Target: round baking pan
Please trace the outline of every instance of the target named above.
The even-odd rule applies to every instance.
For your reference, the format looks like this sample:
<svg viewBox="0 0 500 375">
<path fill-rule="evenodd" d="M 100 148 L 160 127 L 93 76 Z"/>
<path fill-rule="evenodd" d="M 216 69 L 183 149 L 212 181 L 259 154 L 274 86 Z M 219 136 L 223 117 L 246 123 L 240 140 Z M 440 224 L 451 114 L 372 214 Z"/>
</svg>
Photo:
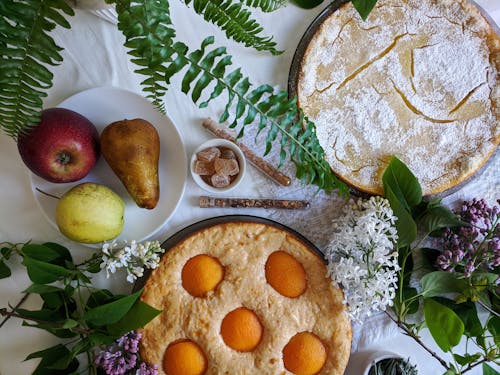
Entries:
<svg viewBox="0 0 500 375">
<path fill-rule="evenodd" d="M 181 241 L 199 231 L 217 225 L 231 222 L 234 223 L 260 223 L 272 226 L 276 228 L 287 232 L 301 242 L 307 247 L 313 251 L 324 260 L 324 255 L 312 242 L 296 231 L 278 222 L 265 218 L 248 215 L 225 215 L 202 220 L 194 223 L 180 230 L 164 241 L 161 246 L 165 251 L 165 253 Z M 138 279 L 134 285 L 133 292 L 137 291 L 145 285 L 151 270 L 145 270 L 143 278 Z"/>
<path fill-rule="evenodd" d="M 295 51 L 289 71 L 288 84 L 288 88 L 289 98 L 297 97 L 298 82 L 302 65 L 303 58 L 312 39 L 324 21 L 340 8 L 343 5 L 349 2 L 349 0 L 334 0 L 325 8 L 319 13 L 317 17 L 313 20 L 304 33 Z M 497 148 L 481 167 L 475 173 L 456 185 L 439 193 L 430 195 L 424 196 L 424 200 L 428 201 L 439 198 L 445 197 L 459 190 L 480 176 L 495 157 L 499 157 L 500 153 L 498 146 Z M 340 176 L 336 176 L 348 185 L 351 194 L 364 198 L 369 198 L 372 194 L 360 190 L 350 184 Z M 500 35 L 500 29 L 487 13 L 475 2 L 470 0 L 478 9 L 487 22 L 491 25 L 497 34 Z"/>
</svg>

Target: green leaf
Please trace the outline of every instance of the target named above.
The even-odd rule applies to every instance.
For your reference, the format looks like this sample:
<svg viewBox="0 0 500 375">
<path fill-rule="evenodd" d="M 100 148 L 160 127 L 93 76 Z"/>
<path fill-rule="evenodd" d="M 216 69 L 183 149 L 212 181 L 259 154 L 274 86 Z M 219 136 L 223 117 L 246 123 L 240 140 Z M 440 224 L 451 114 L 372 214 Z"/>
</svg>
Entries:
<svg viewBox="0 0 500 375">
<path fill-rule="evenodd" d="M 35 370 L 31 375 L 57 375 L 70 374 L 78 368 L 78 361 L 75 359 L 73 359 L 67 363 L 65 367 L 61 368 L 55 370 L 52 366 L 60 362 L 61 358 L 66 358 L 71 355 L 70 351 L 62 344 L 59 344 L 54 346 L 47 349 L 36 352 L 29 355 L 25 360 L 28 360 L 37 358 L 41 358 L 40 362 Z"/>
<path fill-rule="evenodd" d="M 441 251 L 435 249 L 429 248 L 420 248 L 420 252 L 422 255 L 422 264 L 421 266 L 423 270 L 427 272 L 431 272 L 436 271 L 436 264 L 437 258 L 441 253 Z"/>
<path fill-rule="evenodd" d="M 10 276 L 11 276 L 11 271 L 9 267 L 4 263 L 6 262 L 0 261 L 0 279 L 6 278 Z"/>
<path fill-rule="evenodd" d="M 110 291 L 106 289 L 99 289 L 90 294 L 87 300 L 85 309 L 88 310 L 111 302 L 116 300 L 121 297 L 120 296 L 116 296 Z"/>
<path fill-rule="evenodd" d="M 311 9 L 319 5 L 324 1 L 322 0 L 291 0 L 291 2 L 295 4 L 301 8 L 306 9 Z"/>
<path fill-rule="evenodd" d="M 476 305 L 472 301 L 468 301 L 461 303 L 456 303 L 450 299 L 439 297 L 435 297 L 434 300 L 451 309 L 457 314 L 464 324 L 464 335 L 470 338 L 483 336 L 483 328 L 479 319 L 477 312 Z"/>
<path fill-rule="evenodd" d="M 449 351 L 459 343 L 464 330 L 464 325 L 462 321 L 453 310 L 429 298 L 424 298 L 424 311 L 425 321 L 428 328 L 437 345 L 445 352 Z"/>
<path fill-rule="evenodd" d="M 267 12 L 272 12 L 282 7 L 286 0 L 245 0 L 246 5 L 250 7 L 256 8 L 260 8 L 262 11 Z"/>
<path fill-rule="evenodd" d="M 115 301 L 102 305 L 96 307 L 86 312 L 83 317 L 86 322 L 95 326 L 101 326 L 110 325 L 116 323 L 122 319 L 132 307 L 142 292 L 140 289 L 139 291 L 131 295 L 125 296 Z"/>
<path fill-rule="evenodd" d="M 422 201 L 422 192 L 421 187 L 417 179 L 404 163 L 400 161 L 397 157 L 393 156 L 390 161 L 383 175 L 382 180 L 385 191 L 387 195 L 387 189 L 390 189 L 403 208 L 410 212 L 412 207 L 417 206 Z"/>
<path fill-rule="evenodd" d="M 22 318 L 31 320 L 32 319 L 56 322 L 61 320 L 62 316 L 56 311 L 49 309 L 43 308 L 39 310 L 29 310 L 18 308 L 14 311 L 22 317 Z"/>
<path fill-rule="evenodd" d="M 419 299 L 416 298 L 409 302 L 405 302 L 407 305 L 407 314 L 414 314 L 418 311 L 419 305 Z M 414 297 L 418 294 L 416 289 L 415 288 L 407 287 L 403 287 L 403 297 L 404 301 L 409 301 L 409 299 Z"/>
<path fill-rule="evenodd" d="M 39 121 L 39 114 L 42 108 L 42 98 L 46 96 L 45 90 L 52 86 L 52 74 L 48 67 L 57 65 L 62 61 L 61 48 L 56 45 L 50 33 L 56 25 L 69 28 L 69 24 L 66 19 L 66 15 L 74 15 L 73 9 L 64 1 L 52 1 L 28 0 L 23 2 L 11 1 L 0 1 L 0 32 L 1 40 L 0 59 L 2 66 L 0 74 L 0 127 L 6 134 L 16 139 Z"/>
<path fill-rule="evenodd" d="M 59 258 L 59 253 L 49 247 L 43 245 L 30 243 L 22 246 L 22 252 L 25 256 L 29 256 L 30 258 L 50 263 L 52 261 Z"/>
<path fill-rule="evenodd" d="M 44 330 L 52 334 L 57 337 L 62 338 L 72 338 L 78 336 L 78 334 L 68 329 L 56 327 L 53 323 L 42 323 L 32 324 L 25 321 L 22 325 L 24 326 L 36 328 Z"/>
<path fill-rule="evenodd" d="M 64 292 L 64 289 L 59 288 L 51 285 L 36 284 L 32 284 L 32 285 L 23 291 L 23 293 L 30 293 L 41 294 L 57 292 Z"/>
<path fill-rule="evenodd" d="M 441 295 L 449 293 L 462 293 L 467 287 L 467 281 L 464 279 L 458 279 L 455 274 L 443 271 L 436 271 L 427 274 L 422 277 L 420 281 L 421 292 L 424 297 L 432 297 Z"/>
<path fill-rule="evenodd" d="M 98 333 L 93 333 L 89 335 L 89 341 L 92 347 L 101 346 L 101 345 L 108 346 L 112 344 L 115 340 L 115 338 L 116 337 L 105 334 L 97 332 Z"/>
<path fill-rule="evenodd" d="M 497 347 L 500 347 L 500 317 L 496 316 L 492 316 L 487 323 L 487 328 L 493 337 L 494 342 Z"/>
<path fill-rule="evenodd" d="M 44 302 L 44 307 L 52 309 L 58 309 L 62 306 L 63 306 L 66 300 L 66 296 L 65 296 L 64 292 L 54 292 L 50 293 L 46 293 L 40 294 L 40 295 Z"/>
<path fill-rule="evenodd" d="M 499 375 L 500 373 L 488 365 L 489 364 L 483 363 L 482 367 L 483 371 L 483 375 Z"/>
<path fill-rule="evenodd" d="M 80 324 L 76 321 L 72 319 L 68 319 L 63 323 L 62 328 L 66 329 L 70 329 L 75 327 L 79 325 Z"/>
<path fill-rule="evenodd" d="M 235 2 L 231 0 L 194 0 L 194 11 L 202 16 L 205 20 L 218 26 L 225 32 L 227 37 L 243 44 L 247 47 L 252 47 L 259 51 L 268 51 L 275 55 L 282 53 L 275 48 L 276 44 L 271 37 L 261 36 L 260 34 L 263 29 L 256 21 L 252 19 L 252 15 L 250 11 L 244 8 L 243 2 Z M 184 0 L 186 4 L 190 4 L 191 0 Z"/>
<path fill-rule="evenodd" d="M 360 15 L 363 20 L 365 21 L 377 2 L 377 0 L 352 0 L 352 3 Z"/>
<path fill-rule="evenodd" d="M 108 332 L 114 336 L 119 337 L 128 332 L 135 329 L 144 327 L 148 323 L 161 313 L 161 310 L 158 310 L 143 302 L 138 299 L 136 302 L 123 318 L 118 322 L 108 326 Z"/>
<path fill-rule="evenodd" d="M 27 269 L 28 275 L 31 281 L 38 284 L 47 284 L 64 278 L 71 275 L 71 271 L 68 270 L 60 266 L 44 262 L 25 256 L 23 262 Z"/>
<path fill-rule="evenodd" d="M 468 224 L 459 219 L 451 210 L 442 206 L 432 207 L 427 209 L 417 221 L 420 228 L 426 233 L 431 233 L 436 230 L 448 227 L 463 226 Z"/>
<path fill-rule="evenodd" d="M 415 222 L 408 211 L 404 208 L 400 201 L 397 197 L 393 192 L 391 187 L 387 186 L 385 188 L 385 196 L 389 201 L 394 214 L 397 218 L 396 225 L 395 224 L 398 234 L 398 248 L 402 248 L 410 245 L 416 239 L 417 233 L 417 226 Z"/>
<path fill-rule="evenodd" d="M 463 356 L 459 355 L 454 353 L 453 356 L 457 363 L 461 365 L 462 366 L 464 366 L 470 363 L 472 363 L 476 361 L 480 358 L 481 358 L 481 354 L 475 353 L 477 354 L 466 354 Z"/>
<path fill-rule="evenodd" d="M 43 243 L 43 246 L 50 248 L 58 254 L 60 259 L 71 262 L 73 261 L 72 258 L 70 251 L 65 247 L 59 244 L 50 242 L 45 242 L 47 243 Z"/>
</svg>

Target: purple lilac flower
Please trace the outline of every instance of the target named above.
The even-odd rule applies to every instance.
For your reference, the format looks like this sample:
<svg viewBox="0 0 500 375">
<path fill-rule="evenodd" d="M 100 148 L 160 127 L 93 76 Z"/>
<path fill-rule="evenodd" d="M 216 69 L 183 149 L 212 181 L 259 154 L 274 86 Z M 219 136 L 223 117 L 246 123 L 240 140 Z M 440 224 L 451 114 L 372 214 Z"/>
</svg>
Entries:
<svg viewBox="0 0 500 375">
<path fill-rule="evenodd" d="M 139 350 L 139 342 L 142 336 L 141 334 L 134 331 L 131 331 L 119 338 L 110 346 L 98 353 L 95 359 L 94 363 L 96 367 L 101 367 L 107 375 L 123 375 L 127 374 L 150 375 L 157 375 L 158 371 L 156 365 L 151 365 L 140 361 L 140 359 L 137 354 Z"/>
<path fill-rule="evenodd" d="M 460 219 L 468 224 L 468 225 L 457 228 L 447 228 L 444 232 L 441 241 L 441 245 L 444 250 L 438 257 L 436 262 L 437 266 L 443 270 L 450 272 L 461 272 L 466 277 L 470 277 L 475 270 L 490 271 L 500 266 L 500 207 L 496 205 L 492 207 L 488 206 L 484 199 L 474 199 L 463 203 L 461 208 L 456 214 Z M 500 204 L 500 199 L 496 202 Z"/>
<path fill-rule="evenodd" d="M 148 363 L 142 362 L 135 374 L 136 375 L 157 375 L 158 373 L 158 366 L 155 364 L 152 365 Z"/>
</svg>

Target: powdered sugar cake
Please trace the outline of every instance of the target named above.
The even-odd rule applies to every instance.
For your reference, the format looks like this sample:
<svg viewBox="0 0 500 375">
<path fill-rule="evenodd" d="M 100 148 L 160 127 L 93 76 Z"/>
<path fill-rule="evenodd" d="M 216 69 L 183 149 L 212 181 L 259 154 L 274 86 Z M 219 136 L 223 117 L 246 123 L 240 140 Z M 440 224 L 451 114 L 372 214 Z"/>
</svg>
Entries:
<svg viewBox="0 0 500 375">
<path fill-rule="evenodd" d="M 381 177 L 392 155 L 397 155 L 409 167 L 419 180 L 425 195 L 441 193 L 467 180 L 491 157 L 500 142 L 499 111 L 500 91 L 500 39 L 475 6 L 464 0 L 379 0 L 366 22 L 362 20 L 349 2 L 325 19 L 311 39 L 301 63 L 297 85 L 297 95 L 304 112 L 317 125 L 317 136 L 332 169 L 338 176 L 358 190 L 373 194 L 383 194 Z"/>
</svg>

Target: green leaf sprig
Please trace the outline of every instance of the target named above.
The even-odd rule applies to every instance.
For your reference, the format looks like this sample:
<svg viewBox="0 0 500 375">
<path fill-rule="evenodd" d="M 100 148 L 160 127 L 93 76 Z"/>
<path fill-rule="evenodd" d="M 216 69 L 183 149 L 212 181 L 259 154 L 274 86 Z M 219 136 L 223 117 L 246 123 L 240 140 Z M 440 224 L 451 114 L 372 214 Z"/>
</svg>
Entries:
<svg viewBox="0 0 500 375">
<path fill-rule="evenodd" d="M 81 264 L 75 264 L 68 249 L 58 244 L 49 242 L 42 244 L 3 244 L 0 251 L 0 264 L 3 271 L 0 278 L 6 278 L 11 274 L 6 262 L 15 255 L 20 256 L 32 283 L 23 293 L 28 294 L 38 294 L 44 303 L 39 310 L 28 310 L 18 307 L 0 308 L 0 315 L 8 318 L 13 317 L 24 320 L 22 325 L 42 329 L 61 339 L 63 341 L 49 348 L 30 354 L 26 359 L 42 358 L 33 374 L 76 374 L 79 367 L 79 357 L 83 354 L 88 360 L 88 374 L 95 374 L 94 359 L 95 349 L 103 345 L 109 345 L 115 340 L 128 332 L 144 326 L 161 312 L 139 300 L 142 289 L 130 295 L 116 295 L 108 290 L 95 288 L 91 283 L 91 274 L 100 272 L 101 255 L 96 253 Z"/>
<path fill-rule="evenodd" d="M 399 237 L 398 248 L 401 269 L 398 274 L 399 283 L 398 290 L 390 316 L 406 335 L 411 337 L 435 358 L 446 370 L 446 375 L 463 374 L 482 364 L 484 372 L 494 371 L 486 362 L 499 363 L 500 358 L 499 339 L 498 335 L 500 319 L 497 311 L 492 307 L 484 324 L 479 319 L 475 302 L 481 298 L 488 299 L 488 291 L 496 288 L 497 273 L 476 273 L 465 279 L 461 274 L 437 271 L 431 265 L 423 263 L 422 267 L 416 269 L 413 258 L 414 254 L 420 253 L 424 261 L 429 254 L 435 257 L 435 250 L 421 247 L 427 237 L 445 228 L 466 225 L 452 212 L 441 204 L 440 200 L 423 201 L 421 186 L 417 179 L 404 163 L 393 156 L 383 176 L 384 193 L 397 217 L 396 225 Z M 443 352 L 451 353 L 452 361 L 448 362 L 422 342 L 419 333 L 424 326 L 428 328 L 435 342 Z M 459 342 L 465 338 L 466 342 L 475 342 L 480 352 L 458 354 L 454 351 Z M 419 291 L 410 284 L 411 278 L 417 271 L 426 273 L 420 279 Z M 407 319 L 418 311 L 423 306 L 424 320 L 416 323 Z M 455 296 L 454 301 L 448 296 Z"/>
<path fill-rule="evenodd" d="M 275 143 L 280 149 L 280 164 L 288 157 L 296 165 L 296 176 L 305 183 L 314 184 L 328 192 L 338 188 L 340 195 L 347 195 L 348 189 L 332 172 L 317 138 L 314 124 L 306 118 L 298 106 L 295 98 L 289 100 L 287 91 L 276 91 L 269 85 L 261 85 L 253 89 L 249 78 L 244 76 L 240 68 L 228 71 L 232 63 L 225 47 L 210 48 L 214 41 L 213 37 L 206 38 L 198 49 L 190 52 L 188 46 L 181 42 L 174 40 L 175 32 L 170 23 L 168 1 L 164 0 L 143 0 L 139 1 L 117 0 L 116 5 L 120 29 L 126 37 L 126 46 L 130 48 L 130 53 L 133 62 L 142 67 L 135 72 L 148 76 L 143 83 L 150 99 L 161 108 L 161 95 L 169 84 L 173 76 L 184 70 L 181 86 L 182 93 L 189 94 L 193 102 L 203 108 L 213 100 L 225 93 L 227 97 L 225 109 L 218 120 L 222 123 L 229 120 L 231 128 L 238 128 L 238 137 L 242 136 L 246 127 L 252 125 L 257 126 L 259 133 L 267 129 L 265 154 L 269 153 Z M 229 112 L 234 106 L 234 116 Z"/>
<path fill-rule="evenodd" d="M 63 0 L 25 0 L 21 2 L 8 0 L 0 2 L 0 128 L 10 136 L 15 138 L 39 121 L 39 116 L 42 106 L 42 98 L 47 95 L 45 91 L 53 85 L 53 75 L 46 66 L 56 66 L 62 62 L 61 48 L 57 46 L 49 33 L 58 25 L 69 29 L 70 25 L 65 17 L 74 15 L 72 8 Z"/>
<path fill-rule="evenodd" d="M 245 8 L 243 2 L 236 2 L 229 0 L 183 0 L 188 5 L 193 4 L 193 8 L 196 13 L 202 15 L 205 20 L 218 26 L 225 31 L 227 37 L 242 43 L 247 47 L 252 47 L 259 51 L 266 51 L 271 52 L 274 56 L 283 52 L 276 49 L 276 42 L 273 41 L 273 37 L 266 37 L 258 35 L 263 31 L 263 27 L 258 24 L 255 20 L 251 18 L 251 12 Z M 257 7 L 261 5 L 267 9 L 276 9 L 274 4 L 270 5 L 256 3 Z M 254 6 L 252 2 L 247 2 L 250 6 Z"/>
</svg>

